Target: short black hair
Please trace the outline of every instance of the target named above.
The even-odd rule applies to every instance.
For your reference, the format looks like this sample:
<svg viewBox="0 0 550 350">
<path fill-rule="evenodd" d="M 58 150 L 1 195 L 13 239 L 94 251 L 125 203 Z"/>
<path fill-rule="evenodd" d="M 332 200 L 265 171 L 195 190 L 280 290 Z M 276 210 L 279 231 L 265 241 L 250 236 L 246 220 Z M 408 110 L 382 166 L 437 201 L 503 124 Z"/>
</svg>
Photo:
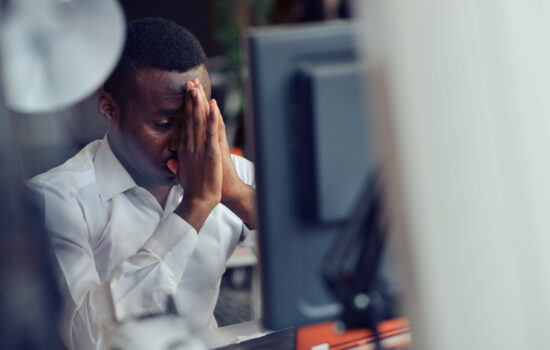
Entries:
<svg viewBox="0 0 550 350">
<path fill-rule="evenodd" d="M 111 95 L 122 110 L 134 92 L 135 82 L 135 76 L 140 69 L 147 68 L 155 68 L 166 71 L 186 72 L 202 64 L 206 64 L 206 56 L 198 40 L 185 28 L 170 20 L 159 18 L 146 18 L 129 22 L 127 29 L 127 36 L 122 55 L 116 68 L 104 84 L 105 91 Z"/>
</svg>

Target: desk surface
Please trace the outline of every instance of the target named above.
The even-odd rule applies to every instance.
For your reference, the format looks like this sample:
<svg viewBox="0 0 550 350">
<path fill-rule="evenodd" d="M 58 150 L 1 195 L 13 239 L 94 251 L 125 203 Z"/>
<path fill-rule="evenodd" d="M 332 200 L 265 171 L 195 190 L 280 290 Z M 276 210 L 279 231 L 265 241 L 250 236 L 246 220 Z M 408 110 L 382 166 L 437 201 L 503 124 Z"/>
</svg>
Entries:
<svg viewBox="0 0 550 350">
<path fill-rule="evenodd" d="M 240 323 L 201 332 L 197 335 L 203 342 L 208 349 L 213 349 L 235 344 L 255 336 L 261 336 L 272 332 L 262 328 L 260 319 L 246 322 Z"/>
<path fill-rule="evenodd" d="M 218 348 L 218 350 L 250 350 L 254 349 L 277 350 L 295 350 L 295 336 L 296 332 L 295 328 L 290 328 L 284 330 L 273 332 L 258 338 L 247 340 L 246 341 Z"/>
<path fill-rule="evenodd" d="M 296 332 L 296 328 L 291 328 L 273 332 L 263 329 L 260 320 L 254 320 L 202 332 L 198 334 L 208 349 L 231 350 L 265 349 L 290 350 L 295 349 Z M 409 331 L 402 333 L 397 333 L 382 340 L 382 345 L 388 349 L 400 349 L 410 347 L 411 341 Z M 375 345 L 371 343 L 363 345 L 362 349 L 374 349 Z M 256 338 L 249 337 L 260 336 Z"/>
</svg>

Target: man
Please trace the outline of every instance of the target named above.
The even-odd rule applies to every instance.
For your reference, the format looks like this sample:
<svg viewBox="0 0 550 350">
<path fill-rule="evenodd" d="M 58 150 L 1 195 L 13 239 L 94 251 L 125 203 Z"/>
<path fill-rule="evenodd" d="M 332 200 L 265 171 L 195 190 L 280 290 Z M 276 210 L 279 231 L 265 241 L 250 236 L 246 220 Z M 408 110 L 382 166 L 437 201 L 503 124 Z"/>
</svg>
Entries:
<svg viewBox="0 0 550 350">
<path fill-rule="evenodd" d="M 69 348 L 86 349 L 95 348 L 102 329 L 114 322 L 163 311 L 169 296 L 174 296 L 177 305 L 192 330 L 216 327 L 213 314 L 226 261 L 237 245 L 244 240 L 255 226 L 253 169 L 250 162 L 230 155 L 222 117 L 215 100 L 210 100 L 210 83 L 205 64 L 205 55 L 198 41 L 183 28 L 170 21 L 159 19 L 145 19 L 130 23 L 125 48 L 119 64 L 100 92 L 99 109 L 108 122 L 108 132 L 104 139 L 92 142 L 62 165 L 32 179 L 30 185 L 41 193 L 44 201 L 46 224 L 51 233 L 52 243 L 67 289 L 67 311 L 62 327 L 64 340 Z"/>
</svg>

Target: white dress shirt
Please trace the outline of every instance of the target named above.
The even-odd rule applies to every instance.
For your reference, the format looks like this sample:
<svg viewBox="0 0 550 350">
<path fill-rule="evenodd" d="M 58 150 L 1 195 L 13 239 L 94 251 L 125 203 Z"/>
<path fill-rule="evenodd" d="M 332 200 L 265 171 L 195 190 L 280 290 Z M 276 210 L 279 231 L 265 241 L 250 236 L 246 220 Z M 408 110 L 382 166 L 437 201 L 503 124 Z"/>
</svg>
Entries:
<svg viewBox="0 0 550 350">
<path fill-rule="evenodd" d="M 168 294 L 174 296 L 178 309 L 193 331 L 216 327 L 213 311 L 217 301 L 221 277 L 225 270 L 226 261 L 238 244 L 247 238 L 246 243 L 250 242 L 248 229 L 238 217 L 221 203 L 211 212 L 199 232 L 173 212 L 182 199 L 183 191 L 180 185 L 172 186 L 164 210 L 150 192 L 138 186 L 113 153 L 106 138 L 91 143 L 62 165 L 32 179 L 29 184 L 43 196 L 46 224 L 63 277 L 64 287 L 67 293 L 65 318 L 62 327 L 62 339 L 71 349 L 92 349 L 96 346 L 101 330 L 114 322 L 141 315 L 162 312 L 165 308 Z M 238 174 L 245 183 L 254 186 L 254 175 L 252 163 L 240 157 L 232 157 Z"/>
</svg>

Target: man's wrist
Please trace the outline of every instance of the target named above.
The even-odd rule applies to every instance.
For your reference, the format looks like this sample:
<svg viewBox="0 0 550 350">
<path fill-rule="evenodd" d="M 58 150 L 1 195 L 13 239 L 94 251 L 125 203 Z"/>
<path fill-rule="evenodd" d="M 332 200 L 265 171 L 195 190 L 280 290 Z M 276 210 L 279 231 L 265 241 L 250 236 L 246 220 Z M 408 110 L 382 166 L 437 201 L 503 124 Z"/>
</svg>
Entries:
<svg viewBox="0 0 550 350">
<path fill-rule="evenodd" d="M 222 197 L 221 203 L 225 205 L 229 209 L 242 219 L 241 220 L 250 228 L 254 230 L 257 226 L 256 220 L 255 205 L 255 191 L 252 186 L 248 185 L 243 182 L 241 187 L 236 191 L 234 195 Z"/>
<path fill-rule="evenodd" d="M 224 195 L 221 199 L 221 203 L 230 208 L 233 205 L 237 205 L 246 201 L 249 195 L 249 191 L 253 191 L 252 187 L 248 185 L 241 181 L 240 180 L 239 186 L 234 189 L 231 194 Z"/>
<path fill-rule="evenodd" d="M 211 201 L 184 197 L 182 201 L 174 211 L 174 213 L 178 215 L 191 225 L 198 233 L 203 224 L 210 213 L 218 203 Z"/>
</svg>

